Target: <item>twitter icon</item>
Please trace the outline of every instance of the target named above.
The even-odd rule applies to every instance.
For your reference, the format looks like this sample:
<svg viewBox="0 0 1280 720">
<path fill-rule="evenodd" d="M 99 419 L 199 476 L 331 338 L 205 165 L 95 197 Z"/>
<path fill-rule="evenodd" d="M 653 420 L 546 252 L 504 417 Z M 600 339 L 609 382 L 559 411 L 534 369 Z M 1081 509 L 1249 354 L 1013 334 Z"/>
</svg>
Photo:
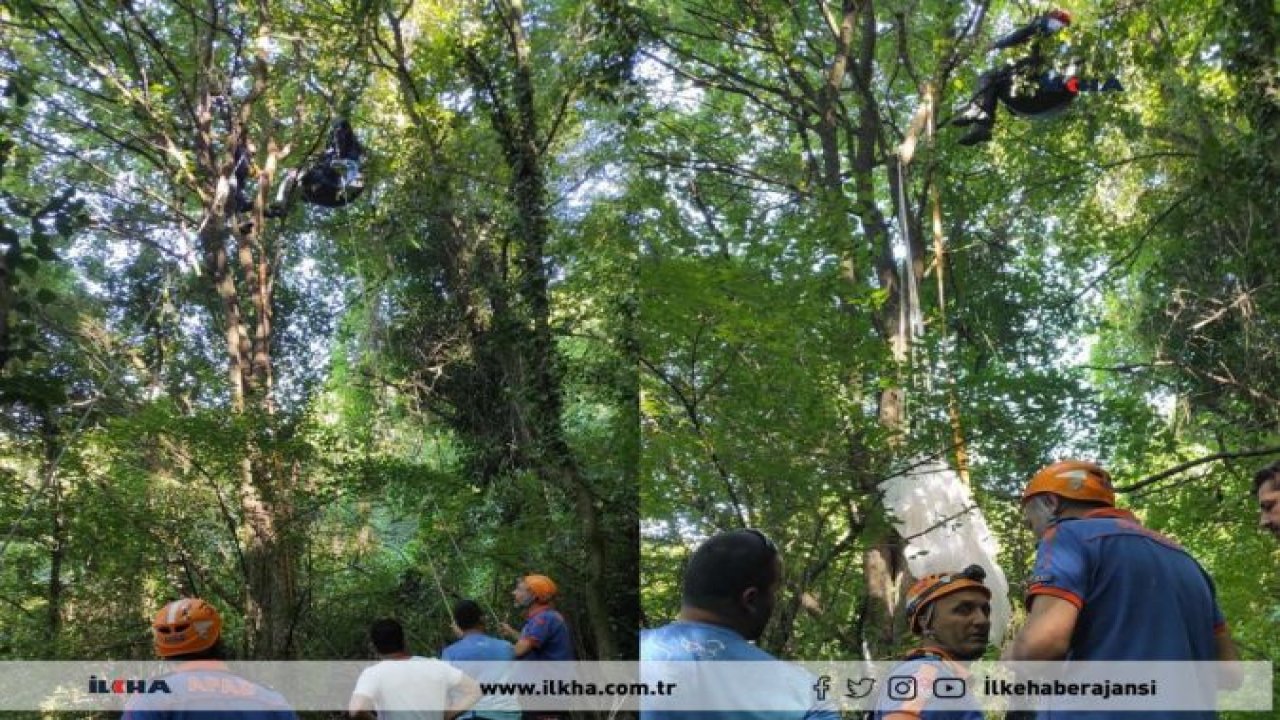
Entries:
<svg viewBox="0 0 1280 720">
<path fill-rule="evenodd" d="M 846 696 L 855 699 L 860 699 L 869 695 L 874 690 L 876 679 L 864 677 L 856 681 L 852 679 L 846 680 Z"/>
</svg>

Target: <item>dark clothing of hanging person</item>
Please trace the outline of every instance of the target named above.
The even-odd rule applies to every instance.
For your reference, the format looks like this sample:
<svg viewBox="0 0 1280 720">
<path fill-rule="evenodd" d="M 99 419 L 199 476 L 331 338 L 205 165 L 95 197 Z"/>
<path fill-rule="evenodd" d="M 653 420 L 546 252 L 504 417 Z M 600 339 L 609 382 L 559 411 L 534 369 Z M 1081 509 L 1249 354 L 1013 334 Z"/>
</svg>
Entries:
<svg viewBox="0 0 1280 720">
<path fill-rule="evenodd" d="M 303 200 L 308 203 L 325 207 L 338 207 L 348 204 L 359 196 L 364 188 L 364 179 L 361 168 L 364 152 L 349 123 L 344 119 L 339 119 L 334 125 L 328 146 L 322 155 L 305 168 L 289 170 L 284 175 L 275 201 L 266 213 L 268 217 L 284 217 L 291 209 L 296 191 L 300 191 Z"/>
<path fill-rule="evenodd" d="M 302 176 L 301 183 L 303 198 L 306 202 L 327 207 L 338 207 L 347 204 L 360 195 L 363 190 L 363 177 L 360 171 L 363 149 L 347 121 L 341 118 L 333 128 L 330 143 L 320 161 L 313 165 Z"/>
<path fill-rule="evenodd" d="M 985 72 L 980 76 L 978 90 L 966 109 L 952 123 L 958 126 L 975 126 L 958 142 L 963 145 L 973 145 L 991 140 L 999 100 L 1014 114 L 1025 116 L 1041 116 L 1053 114 L 1063 109 L 1075 98 L 1075 94 L 1063 86 L 1045 87 L 1043 83 L 1031 95 L 1015 93 L 1015 81 L 1020 74 L 1039 74 L 1042 63 L 1038 48 L 1034 48 L 1031 54 L 1013 63 Z M 1055 9 L 1042 15 L 1020 28 L 996 40 L 991 46 L 991 50 L 1003 50 L 1053 35 L 1071 24 L 1071 17 L 1066 11 Z"/>
<path fill-rule="evenodd" d="M 246 194 L 246 188 L 251 160 L 250 153 L 246 142 L 241 140 L 235 148 L 233 173 L 235 185 L 233 198 L 234 202 L 234 210 L 238 212 L 247 212 L 253 209 L 253 203 Z"/>
</svg>

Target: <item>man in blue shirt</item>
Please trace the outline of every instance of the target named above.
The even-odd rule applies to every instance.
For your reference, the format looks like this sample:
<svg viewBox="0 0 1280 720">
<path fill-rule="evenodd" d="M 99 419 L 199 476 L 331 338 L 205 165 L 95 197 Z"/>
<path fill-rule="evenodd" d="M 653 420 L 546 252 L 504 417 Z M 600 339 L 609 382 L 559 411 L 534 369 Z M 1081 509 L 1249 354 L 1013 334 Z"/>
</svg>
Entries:
<svg viewBox="0 0 1280 720">
<path fill-rule="evenodd" d="M 984 720 L 983 712 L 974 699 L 974 690 L 969 685 L 969 672 L 960 662 L 979 659 L 988 647 L 990 629 L 991 591 L 983 584 L 986 574 L 981 566 L 971 565 L 963 571 L 923 576 L 908 590 L 905 610 L 910 631 L 922 637 L 922 646 L 908 653 L 905 662 L 894 669 L 881 691 L 875 714 L 875 720 Z M 939 707 L 939 697 L 961 698 L 943 709 Z"/>
<path fill-rule="evenodd" d="M 486 634 L 483 616 L 480 606 L 473 600 L 465 599 L 458 602 L 453 609 L 454 624 L 462 636 L 442 651 L 442 659 L 449 662 L 486 662 L 482 668 L 470 667 L 464 670 L 481 684 L 505 682 L 508 678 L 509 664 L 515 660 L 514 648 L 510 643 Z M 485 696 L 466 713 L 460 716 L 459 720 L 520 720 L 520 707 L 512 697 Z"/>
<path fill-rule="evenodd" d="M 707 540 L 693 552 L 682 582 L 682 607 L 676 621 L 662 627 L 641 632 L 641 661 L 749 661 L 777 663 L 776 681 L 767 688 L 754 688 L 775 701 L 783 694 L 794 701 L 795 711 L 762 710 L 744 711 L 662 712 L 641 710 L 642 720 L 691 716 L 707 720 L 836 720 L 839 714 L 815 700 L 815 679 L 804 670 L 780 662 L 753 643 L 760 638 L 776 606 L 783 575 L 782 561 L 774 543 L 759 530 L 747 529 L 721 533 Z M 737 697 L 747 690 L 711 682 L 699 684 L 699 691 L 711 705 L 718 704 L 715 692 Z"/>
<path fill-rule="evenodd" d="M 1023 515 L 1039 540 L 1035 568 L 1028 588 L 1028 620 L 1003 658 L 1015 661 L 1045 661 L 1065 659 L 1076 661 L 1229 661 L 1239 659 L 1217 602 L 1213 582 L 1196 560 L 1174 541 L 1141 525 L 1132 513 L 1114 508 L 1115 494 L 1109 474 L 1093 462 L 1066 460 L 1049 465 L 1033 476 L 1022 496 Z M 1217 684 L 1229 687 L 1239 683 L 1239 676 L 1225 666 L 1219 678 L 1206 678 L 1209 694 Z M 1169 711 L 1123 713 L 1126 720 L 1171 716 Z M 1113 712 L 1070 712 L 1071 718 L 1112 717 Z M 1210 719 L 1217 716 L 1213 711 L 1179 713 L 1177 717 Z"/>
<path fill-rule="evenodd" d="M 214 607 L 200 598 L 182 598 L 165 605 L 155 616 L 152 626 L 155 653 L 162 659 L 180 663 L 173 672 L 161 678 L 170 692 L 141 695 L 130 701 L 123 715 L 124 720 L 298 720 L 296 715 L 282 695 L 232 673 L 223 661 L 226 655 L 221 639 L 222 620 Z"/>
</svg>

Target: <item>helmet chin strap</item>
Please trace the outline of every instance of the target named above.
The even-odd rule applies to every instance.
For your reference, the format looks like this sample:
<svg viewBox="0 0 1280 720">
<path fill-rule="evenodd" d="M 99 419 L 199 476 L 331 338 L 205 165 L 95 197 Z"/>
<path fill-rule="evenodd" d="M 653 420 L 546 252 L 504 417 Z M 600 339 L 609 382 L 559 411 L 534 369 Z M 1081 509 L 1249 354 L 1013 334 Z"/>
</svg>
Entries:
<svg viewBox="0 0 1280 720">
<path fill-rule="evenodd" d="M 925 609 L 923 617 L 921 618 L 922 636 L 926 638 L 936 637 L 936 633 L 931 627 L 936 608 L 935 604 L 930 604 Z"/>
</svg>

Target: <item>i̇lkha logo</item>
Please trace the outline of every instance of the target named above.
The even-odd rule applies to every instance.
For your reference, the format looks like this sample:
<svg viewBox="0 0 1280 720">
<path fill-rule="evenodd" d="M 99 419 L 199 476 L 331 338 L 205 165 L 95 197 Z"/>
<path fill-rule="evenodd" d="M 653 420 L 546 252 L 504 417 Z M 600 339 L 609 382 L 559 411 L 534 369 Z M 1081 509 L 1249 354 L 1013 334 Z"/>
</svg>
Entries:
<svg viewBox="0 0 1280 720">
<path fill-rule="evenodd" d="M 171 691 L 164 679 L 147 680 L 143 679 L 128 679 L 122 678 L 110 679 L 91 676 L 89 680 L 89 692 L 93 694 L 137 694 L 170 693 Z"/>
</svg>

